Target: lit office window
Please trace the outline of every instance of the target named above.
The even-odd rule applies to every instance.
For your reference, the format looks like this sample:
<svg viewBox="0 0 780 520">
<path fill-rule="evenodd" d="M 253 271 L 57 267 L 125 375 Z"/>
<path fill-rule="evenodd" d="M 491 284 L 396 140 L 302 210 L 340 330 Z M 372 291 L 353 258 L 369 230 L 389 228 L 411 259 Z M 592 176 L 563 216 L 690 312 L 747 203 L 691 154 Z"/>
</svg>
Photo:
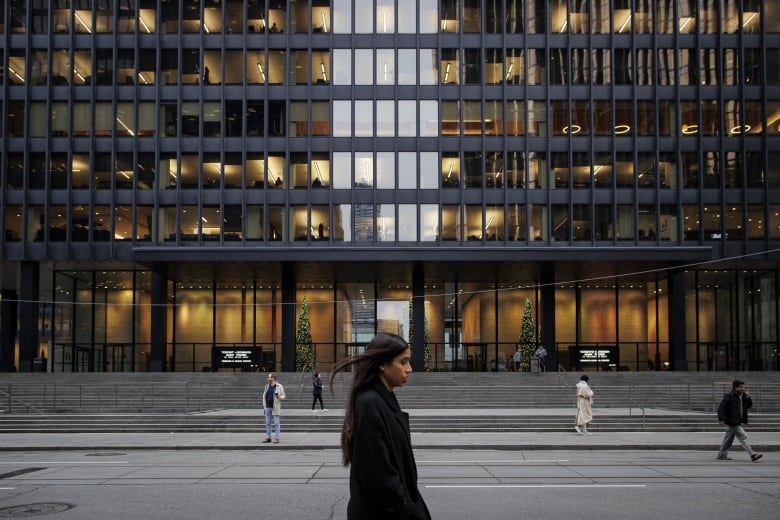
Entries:
<svg viewBox="0 0 780 520">
<path fill-rule="evenodd" d="M 331 183 L 330 178 L 331 178 L 330 163 L 327 153 L 312 153 L 310 170 L 311 187 L 315 189 L 329 187 Z"/>
<path fill-rule="evenodd" d="M 482 207 L 477 205 L 466 205 L 464 208 L 464 234 L 467 241 L 477 241 L 485 239 L 485 227 L 484 225 Z"/>
<path fill-rule="evenodd" d="M 630 204 L 617 204 L 616 238 L 619 240 L 634 240 L 635 234 L 634 232 L 635 228 L 634 220 L 636 216 L 636 210 L 634 206 Z"/>
<path fill-rule="evenodd" d="M 574 241 L 592 241 L 592 234 L 591 209 L 590 205 L 580 204 L 574 204 L 572 208 L 572 237 Z"/>
<path fill-rule="evenodd" d="M 331 233 L 331 229 L 328 206 L 321 206 L 313 205 L 311 211 L 310 230 L 312 234 L 312 239 L 322 241 L 329 240 Z"/>
<path fill-rule="evenodd" d="M 442 153 L 441 166 L 441 186 L 444 188 L 460 188 L 460 183 L 461 173 L 460 158 L 458 153 L 448 152 Z"/>
<path fill-rule="evenodd" d="M 395 33 L 395 8 L 396 0 L 376 0 L 376 34 L 390 34 Z M 414 10 L 412 9 L 406 14 L 410 14 L 413 22 L 414 16 Z"/>
<path fill-rule="evenodd" d="M 546 70 L 547 62 L 545 49 L 527 49 L 527 74 L 526 85 L 543 85 L 547 83 L 546 74 Z"/>
<path fill-rule="evenodd" d="M 461 234 L 461 205 L 443 205 L 441 209 L 441 219 L 440 223 L 434 222 L 434 226 L 433 231 L 435 231 L 442 241 L 455 241 L 460 240 Z"/>
<path fill-rule="evenodd" d="M 677 32 L 681 34 L 695 33 L 697 31 L 696 8 L 696 0 L 677 0 Z"/>
<path fill-rule="evenodd" d="M 614 233 L 613 235 L 614 225 L 612 215 L 612 205 L 606 204 L 595 204 L 594 231 L 595 233 L 594 238 L 598 241 L 610 241 L 614 239 Z"/>
<path fill-rule="evenodd" d="M 289 228 L 285 214 L 285 208 L 282 206 L 269 206 L 267 215 L 268 225 L 268 241 L 289 241 Z"/>
<path fill-rule="evenodd" d="M 545 241 L 549 239 L 549 229 L 547 215 L 547 207 L 543 205 L 529 205 L 529 218 L 528 233 L 529 241 L 532 236 L 534 241 Z"/>
<path fill-rule="evenodd" d="M 506 210 L 507 232 L 508 232 L 507 239 L 513 241 L 523 241 L 527 240 L 526 212 L 526 206 L 519 204 L 511 204 Z"/>
<path fill-rule="evenodd" d="M 311 73 L 312 83 L 319 85 L 328 85 L 331 81 L 332 77 L 329 51 L 324 49 L 319 49 L 317 50 L 312 50 L 311 57 Z"/>
<path fill-rule="evenodd" d="M 553 204 L 550 209 L 550 224 L 552 228 L 550 234 L 550 239 L 565 242 L 569 240 L 569 230 L 571 226 L 569 216 L 569 206 L 561 204 Z"/>
<path fill-rule="evenodd" d="M 679 237 L 678 224 L 679 220 L 677 212 L 677 207 L 674 205 L 662 204 L 660 207 L 658 236 L 661 241 L 679 242 Z"/>
</svg>

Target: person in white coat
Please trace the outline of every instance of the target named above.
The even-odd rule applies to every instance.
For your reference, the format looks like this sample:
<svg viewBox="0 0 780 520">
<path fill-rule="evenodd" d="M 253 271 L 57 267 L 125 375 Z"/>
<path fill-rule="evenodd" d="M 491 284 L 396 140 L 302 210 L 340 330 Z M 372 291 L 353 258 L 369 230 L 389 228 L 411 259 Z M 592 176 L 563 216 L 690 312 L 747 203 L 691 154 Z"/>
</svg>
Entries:
<svg viewBox="0 0 780 520">
<path fill-rule="evenodd" d="M 590 435 L 587 427 L 592 420 L 592 410 L 593 392 L 588 383 L 589 377 L 584 374 L 580 377 L 580 381 L 576 384 L 577 394 L 577 412 L 575 420 L 575 429 L 579 434 Z"/>
<path fill-rule="evenodd" d="M 269 372 L 268 380 L 263 393 L 262 401 L 264 409 L 266 422 L 266 437 L 263 443 L 268 443 L 272 442 L 275 444 L 279 444 L 280 428 L 281 400 L 286 398 L 283 386 L 277 382 L 275 374 Z M 272 434 L 275 428 L 275 434 L 272 441 Z"/>
</svg>

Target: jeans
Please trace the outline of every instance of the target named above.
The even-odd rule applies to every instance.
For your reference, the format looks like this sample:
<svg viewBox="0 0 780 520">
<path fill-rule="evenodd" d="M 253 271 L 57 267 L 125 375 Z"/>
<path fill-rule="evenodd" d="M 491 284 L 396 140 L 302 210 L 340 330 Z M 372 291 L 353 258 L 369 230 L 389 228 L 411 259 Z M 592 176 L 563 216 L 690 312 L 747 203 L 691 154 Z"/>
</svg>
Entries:
<svg viewBox="0 0 780 520">
<path fill-rule="evenodd" d="M 755 452 L 748 442 L 748 437 L 741 425 L 734 426 L 726 425 L 726 432 L 722 441 L 718 454 L 720 456 L 725 456 L 732 445 L 734 438 L 736 437 L 746 452 L 752 456 Z"/>
<path fill-rule="evenodd" d="M 273 415 L 273 408 L 265 407 L 266 433 L 266 438 L 272 438 L 272 421 L 275 428 L 275 438 L 278 439 L 280 434 L 280 415 Z"/>
</svg>

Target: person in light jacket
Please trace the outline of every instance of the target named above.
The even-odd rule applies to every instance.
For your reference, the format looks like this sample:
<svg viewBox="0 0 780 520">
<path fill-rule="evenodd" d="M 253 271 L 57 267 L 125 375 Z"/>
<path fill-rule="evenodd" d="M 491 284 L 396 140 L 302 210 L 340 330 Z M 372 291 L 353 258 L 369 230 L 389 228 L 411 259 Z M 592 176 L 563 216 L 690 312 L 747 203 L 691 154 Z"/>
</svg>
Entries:
<svg viewBox="0 0 780 520">
<path fill-rule="evenodd" d="M 417 470 L 411 444 L 408 414 L 402 411 L 393 390 L 405 385 L 412 370 L 410 362 L 411 350 L 404 339 L 394 334 L 379 333 L 369 342 L 364 353 L 344 360 L 337 364 L 331 377 L 331 389 L 334 376 L 342 370 L 353 365 L 353 380 L 347 404 L 341 437 L 342 461 L 345 466 L 350 466 L 350 497 L 347 508 L 347 520 L 430 520 L 431 515 L 417 487 Z"/>
<path fill-rule="evenodd" d="M 575 420 L 575 429 L 579 434 L 590 435 L 587 427 L 592 420 L 592 402 L 594 394 L 588 383 L 589 377 L 584 374 L 580 377 L 580 381 L 576 384 L 577 396 L 577 412 Z"/>
<path fill-rule="evenodd" d="M 268 443 L 272 442 L 277 445 L 280 441 L 280 425 L 281 401 L 285 399 L 285 395 L 283 386 L 277 382 L 275 374 L 269 373 L 267 379 L 268 380 L 264 390 L 262 400 L 265 414 L 266 426 L 266 437 L 263 443 Z M 275 434 L 272 441 L 272 433 L 275 428 Z M 272 428 L 272 423 L 276 427 Z"/>
</svg>

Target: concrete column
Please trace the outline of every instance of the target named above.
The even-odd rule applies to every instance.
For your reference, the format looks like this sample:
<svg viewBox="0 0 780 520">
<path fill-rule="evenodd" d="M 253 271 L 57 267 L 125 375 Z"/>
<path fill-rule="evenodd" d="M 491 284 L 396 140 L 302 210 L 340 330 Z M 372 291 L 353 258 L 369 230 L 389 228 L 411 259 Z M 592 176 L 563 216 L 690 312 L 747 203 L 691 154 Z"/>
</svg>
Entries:
<svg viewBox="0 0 780 520">
<path fill-rule="evenodd" d="M 282 338 L 281 371 L 286 372 L 295 372 L 295 350 L 297 321 L 296 310 L 296 296 L 297 292 L 294 268 L 292 264 L 285 262 L 282 266 Z M 277 368 L 279 365 L 279 360 L 277 360 Z"/>
<path fill-rule="evenodd" d="M 165 360 L 167 348 L 167 313 L 168 309 L 167 298 L 167 287 L 168 281 L 161 269 L 156 266 L 151 271 L 152 280 L 151 287 L 151 317 L 150 321 L 151 325 L 151 349 L 148 366 L 148 371 L 153 372 L 161 372 L 165 371 L 166 364 Z"/>
<path fill-rule="evenodd" d="M 540 281 L 542 285 L 541 292 L 541 312 L 542 316 L 541 341 L 548 353 L 546 364 L 547 369 L 551 371 L 556 371 L 559 363 L 556 350 L 555 323 L 555 268 L 553 262 L 543 262 L 540 267 Z"/>
<path fill-rule="evenodd" d="M 15 291 L 7 290 L 1 291 L 0 310 L 0 372 L 9 372 L 15 370 L 15 350 L 17 323 L 17 317 L 18 295 Z"/>
<path fill-rule="evenodd" d="M 19 333 L 19 362 L 18 371 L 29 372 L 33 370 L 33 359 L 39 356 L 39 304 L 40 292 L 39 288 L 40 266 L 38 262 L 22 262 L 20 276 Z"/>
<path fill-rule="evenodd" d="M 671 370 L 678 371 L 684 371 L 688 370 L 686 346 L 686 324 L 685 301 L 686 284 L 684 270 L 671 270 L 668 281 L 669 289 L 668 299 L 669 349 L 669 359 L 671 366 Z"/>
<path fill-rule="evenodd" d="M 424 268 L 422 262 L 415 262 L 413 267 L 412 282 L 412 303 L 413 321 L 412 326 L 414 329 L 412 351 L 412 365 L 414 370 L 421 372 L 425 372 L 425 359 L 424 355 L 425 335 L 425 304 L 424 281 Z"/>
</svg>

